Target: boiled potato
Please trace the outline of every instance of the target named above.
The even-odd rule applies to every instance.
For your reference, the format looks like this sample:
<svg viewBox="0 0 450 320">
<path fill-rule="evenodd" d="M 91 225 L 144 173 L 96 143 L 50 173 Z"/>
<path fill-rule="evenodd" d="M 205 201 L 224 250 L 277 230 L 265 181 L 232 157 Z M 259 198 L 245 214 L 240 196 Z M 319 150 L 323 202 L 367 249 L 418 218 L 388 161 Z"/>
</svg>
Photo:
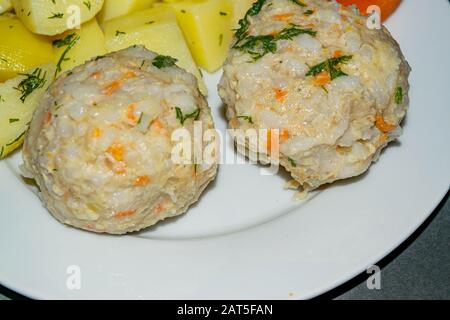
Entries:
<svg viewBox="0 0 450 320">
<path fill-rule="evenodd" d="M 5 12 L 10 11 L 12 9 L 12 5 L 10 1 L 11 0 L 0 0 L 0 14 L 1 14 Z"/>
<path fill-rule="evenodd" d="M 143 45 L 149 49 L 163 55 L 168 55 L 178 59 L 177 65 L 195 75 L 198 79 L 201 91 L 206 95 L 206 88 L 199 70 L 194 61 L 177 22 L 175 14 L 170 8 L 164 7 L 158 7 L 137 12 L 105 22 L 104 28 L 107 49 L 111 52 L 126 48 L 138 44 Z"/>
<path fill-rule="evenodd" d="M 22 23 L 18 18 L 12 15 L 0 16 L 0 81 L 4 81 L 30 69 L 35 66 L 47 63 L 53 60 L 53 51 L 51 43 L 48 39 L 30 32 Z"/>
<path fill-rule="evenodd" d="M 0 158 L 4 157 L 16 149 L 22 144 L 34 111 L 41 98 L 52 81 L 56 66 L 52 63 L 41 66 L 31 69 L 27 74 L 21 75 L 0 84 Z"/>
<path fill-rule="evenodd" d="M 102 24 L 106 21 L 137 11 L 150 8 L 157 0 L 105 0 L 104 4 L 102 9 L 97 16 L 98 21 Z"/>
<path fill-rule="evenodd" d="M 214 72 L 221 67 L 226 58 L 229 47 L 232 37 L 232 24 L 233 8 L 230 0 L 194 0 L 174 1 L 166 0 L 168 5 L 174 9 L 176 13 L 178 22 L 183 32 L 193 56 L 197 64 L 210 72 Z"/>
<path fill-rule="evenodd" d="M 45 35 L 57 35 L 67 30 L 76 28 L 85 22 L 93 18 L 100 10 L 103 4 L 103 0 L 11 0 L 16 13 L 29 30 L 35 33 Z"/>
<path fill-rule="evenodd" d="M 83 24 L 79 30 L 70 30 L 55 38 L 53 42 L 55 53 L 55 63 L 57 63 L 58 69 L 58 73 L 66 71 L 84 63 L 94 57 L 106 54 L 107 53 L 104 35 L 95 18 Z"/>
<path fill-rule="evenodd" d="M 256 0 L 231 0 L 233 4 L 233 15 L 232 22 L 233 28 L 238 28 L 239 26 L 239 20 L 241 20 L 245 15 L 252 5 Z"/>
</svg>

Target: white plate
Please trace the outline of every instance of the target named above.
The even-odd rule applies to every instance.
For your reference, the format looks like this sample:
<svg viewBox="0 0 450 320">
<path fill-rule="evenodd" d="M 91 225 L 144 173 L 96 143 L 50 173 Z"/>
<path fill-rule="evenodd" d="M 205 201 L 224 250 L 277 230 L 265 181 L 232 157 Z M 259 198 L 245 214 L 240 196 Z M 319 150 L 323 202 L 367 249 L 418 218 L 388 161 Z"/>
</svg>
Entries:
<svg viewBox="0 0 450 320">
<path fill-rule="evenodd" d="M 0 163 L 0 283 L 25 295 L 35 298 L 144 298 L 167 299 L 215 298 L 290 299 L 313 297 L 341 284 L 380 260 L 409 236 L 429 215 L 448 190 L 450 179 L 450 95 L 448 75 L 450 70 L 450 6 L 447 0 L 431 1 L 407 0 L 389 21 L 388 27 L 399 41 L 413 69 L 411 77 L 411 104 L 404 134 L 399 141 L 384 152 L 380 161 L 363 177 L 334 185 L 317 194 L 307 202 L 297 203 L 291 200 L 293 193 L 282 188 L 287 178 L 280 176 L 260 176 L 258 166 L 223 165 L 216 181 L 204 195 L 199 203 L 184 216 L 138 234 L 120 237 L 91 234 L 61 225 L 49 215 L 33 192 L 33 187 L 25 184 L 18 174 L 19 154 Z M 219 75 L 208 77 L 210 101 L 218 128 L 225 131 L 225 122 L 215 88 Z M 74 265 L 81 269 L 81 290 L 69 290 L 66 283 L 69 276 L 67 268 Z"/>
</svg>

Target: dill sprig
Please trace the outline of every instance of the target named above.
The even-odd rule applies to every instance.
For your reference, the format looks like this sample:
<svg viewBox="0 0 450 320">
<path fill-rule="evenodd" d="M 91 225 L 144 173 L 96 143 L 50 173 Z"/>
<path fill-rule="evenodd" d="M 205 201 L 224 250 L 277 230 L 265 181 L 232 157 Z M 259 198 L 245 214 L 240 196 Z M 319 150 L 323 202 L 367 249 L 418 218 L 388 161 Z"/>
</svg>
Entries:
<svg viewBox="0 0 450 320">
<path fill-rule="evenodd" d="M 69 60 L 69 58 L 66 58 L 67 53 L 71 50 L 74 45 L 79 41 L 80 37 L 78 34 L 74 33 L 67 35 L 65 38 L 58 40 L 53 41 L 53 45 L 59 48 L 60 48 L 64 46 L 68 46 L 67 47 L 62 54 L 59 60 L 58 59 L 57 67 L 55 73 L 55 78 L 58 73 L 62 71 L 62 63 L 65 61 Z"/>
<path fill-rule="evenodd" d="M 19 74 L 25 76 L 26 78 L 21 81 L 15 89 L 21 92 L 21 95 L 20 100 L 24 103 L 27 97 L 33 92 L 37 89 L 41 88 L 45 85 L 46 81 L 46 72 L 42 73 L 42 69 L 41 68 L 37 68 L 30 74 Z"/>
<path fill-rule="evenodd" d="M 291 25 L 291 26 L 282 30 L 276 34 L 264 35 L 252 36 L 248 36 L 242 40 L 243 44 L 235 44 L 234 48 L 245 52 L 251 55 L 254 61 L 258 60 L 264 56 L 269 53 L 275 53 L 277 49 L 277 42 L 281 40 L 291 40 L 295 37 L 301 34 L 308 34 L 312 36 L 316 36 L 316 32 L 311 29 L 303 29 L 296 25 Z"/>
<path fill-rule="evenodd" d="M 348 62 L 354 56 L 350 55 L 344 55 L 346 56 L 342 56 L 334 58 L 329 59 L 323 62 L 313 66 L 309 68 L 311 69 L 306 73 L 306 76 L 315 76 L 319 74 L 324 71 L 330 72 L 329 73 L 332 81 L 333 80 L 342 76 L 347 76 L 347 74 L 342 71 L 339 67 L 340 64 L 344 64 Z"/>
<path fill-rule="evenodd" d="M 181 125 L 185 125 L 184 124 L 186 120 L 191 118 L 195 120 L 198 120 L 200 115 L 200 108 L 198 108 L 193 112 L 189 114 L 184 115 L 182 111 L 179 107 L 175 107 L 176 115 L 176 119 L 180 121 Z"/>
<path fill-rule="evenodd" d="M 158 55 L 153 60 L 152 64 L 159 69 L 170 67 L 174 66 L 178 61 L 178 60 L 170 56 Z"/>
<path fill-rule="evenodd" d="M 257 0 L 247 12 L 243 19 L 239 20 L 239 28 L 235 30 L 236 44 L 234 45 L 238 45 L 242 40 L 248 36 L 248 29 L 250 25 L 249 17 L 258 15 L 267 1 L 268 0 Z"/>
</svg>

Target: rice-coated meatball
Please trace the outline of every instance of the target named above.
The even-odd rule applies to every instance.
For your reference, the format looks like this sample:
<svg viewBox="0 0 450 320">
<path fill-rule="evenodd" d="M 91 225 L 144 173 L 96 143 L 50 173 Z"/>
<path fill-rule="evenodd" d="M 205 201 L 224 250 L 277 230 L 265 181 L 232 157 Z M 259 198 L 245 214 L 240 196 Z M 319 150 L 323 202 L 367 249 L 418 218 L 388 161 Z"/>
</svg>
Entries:
<svg viewBox="0 0 450 320">
<path fill-rule="evenodd" d="M 35 112 L 23 150 L 24 168 L 25 174 L 35 179 L 40 189 L 43 202 L 52 214 L 63 223 L 95 232 L 119 234 L 140 230 L 167 218 L 184 213 L 192 203 L 196 202 L 208 183 L 214 179 L 218 164 L 202 165 L 172 163 L 171 154 L 174 144 L 170 136 L 175 130 L 184 127 L 192 134 L 195 120 L 201 121 L 203 130 L 214 129 L 208 104 L 199 91 L 195 77 L 173 64 L 173 60 L 153 53 L 140 46 L 135 46 L 93 60 L 62 75 L 52 84 Z"/>
<path fill-rule="evenodd" d="M 407 112 L 410 68 L 396 42 L 385 28 L 371 30 L 367 26 L 367 17 L 362 17 L 356 12 L 333 1 L 307 0 L 298 1 L 286 0 L 267 1 L 258 0 L 242 22 L 224 67 L 224 73 L 219 86 L 219 93 L 227 107 L 227 116 L 231 127 L 239 129 L 277 129 L 279 133 L 280 162 L 306 190 L 316 188 L 327 183 L 359 175 L 368 169 L 371 163 L 376 160 L 382 149 L 401 134 L 401 122 Z M 262 159 L 270 154 L 267 150 L 258 151 Z M 255 146 L 246 146 L 251 149 Z"/>
</svg>

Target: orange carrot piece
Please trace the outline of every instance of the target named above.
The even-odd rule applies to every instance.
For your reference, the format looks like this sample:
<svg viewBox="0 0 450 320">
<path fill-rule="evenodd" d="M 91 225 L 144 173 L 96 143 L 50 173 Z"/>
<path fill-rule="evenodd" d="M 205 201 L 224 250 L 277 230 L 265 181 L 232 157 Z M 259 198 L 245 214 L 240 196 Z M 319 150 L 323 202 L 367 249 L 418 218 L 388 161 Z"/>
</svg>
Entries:
<svg viewBox="0 0 450 320">
<path fill-rule="evenodd" d="M 387 133 L 393 130 L 396 126 L 388 123 L 386 122 L 381 114 L 377 114 L 375 117 L 375 125 L 381 132 L 386 133 Z"/>
<path fill-rule="evenodd" d="M 285 100 L 286 94 L 287 96 L 287 91 L 284 90 L 280 88 L 275 88 L 274 90 L 275 94 L 275 98 L 281 103 L 283 103 Z"/>
<path fill-rule="evenodd" d="M 330 83 L 331 81 L 331 77 L 328 71 L 323 71 L 317 75 L 314 80 L 314 84 L 317 86 L 323 86 Z"/>
<path fill-rule="evenodd" d="M 284 14 L 279 14 L 272 16 L 273 19 L 277 21 L 285 21 L 294 15 L 293 13 L 282 13 Z"/>
<path fill-rule="evenodd" d="M 104 86 L 103 94 L 110 96 L 122 86 L 122 85 L 119 81 L 115 80 L 114 80 L 105 87 Z"/>
<path fill-rule="evenodd" d="M 134 186 L 145 186 L 149 184 L 150 182 L 151 181 L 149 176 L 140 176 L 135 179 Z"/>
<path fill-rule="evenodd" d="M 123 161 L 124 152 L 124 148 L 125 149 L 123 145 L 119 143 L 113 143 L 108 149 L 107 151 L 118 161 Z"/>
<path fill-rule="evenodd" d="M 121 219 L 127 217 L 129 217 L 135 214 L 136 212 L 136 210 L 123 210 L 125 211 L 120 211 L 116 213 L 114 217 L 117 218 Z"/>
</svg>

